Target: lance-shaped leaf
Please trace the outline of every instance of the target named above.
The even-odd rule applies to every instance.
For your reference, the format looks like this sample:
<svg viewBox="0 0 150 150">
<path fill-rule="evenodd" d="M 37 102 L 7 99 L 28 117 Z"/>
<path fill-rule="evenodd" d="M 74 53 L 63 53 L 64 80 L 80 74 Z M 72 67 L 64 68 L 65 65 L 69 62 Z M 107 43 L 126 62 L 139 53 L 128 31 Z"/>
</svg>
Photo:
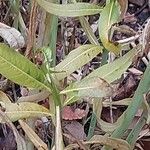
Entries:
<svg viewBox="0 0 150 150">
<path fill-rule="evenodd" d="M 130 51 L 122 57 L 120 58 L 119 58 L 113 62 L 102 66 L 95 70 L 86 77 L 83 79 L 91 78 L 89 77 L 94 77 L 96 76 L 104 79 L 109 83 L 110 83 L 120 78 L 121 76 L 127 69 L 131 64 L 132 62 L 132 60 L 137 53 L 141 50 L 141 46 L 139 44 L 138 46 L 134 48 L 134 49 Z"/>
<path fill-rule="evenodd" d="M 93 77 L 89 78 L 85 80 L 83 80 L 74 84 L 73 84 L 72 88 L 71 86 L 68 88 L 60 92 L 60 94 L 63 94 L 68 93 L 77 97 L 109 97 L 111 96 L 113 91 L 111 86 L 104 80 L 98 77 Z"/>
<path fill-rule="evenodd" d="M 93 44 L 99 45 L 99 43 L 96 37 L 93 32 L 91 27 L 90 26 L 89 22 L 87 21 L 85 17 L 79 17 L 79 22 L 80 20 L 81 25 L 85 32 L 88 38 L 92 45 Z M 76 0 L 72 0 L 73 3 L 77 3 L 77 1 Z"/>
<path fill-rule="evenodd" d="M 49 90 L 51 90 L 44 84 L 44 80 L 45 80 L 43 72 L 36 67 L 35 65 L 22 55 L 15 51 L 14 49 L 10 48 L 4 44 L 1 43 L 0 46 L 0 73 L 4 76 L 16 83 L 18 84 L 32 88 L 36 88 L 41 89 L 45 88 Z"/>
<path fill-rule="evenodd" d="M 114 43 L 110 42 L 109 36 L 110 34 L 110 30 L 113 24 L 117 22 L 120 16 L 120 12 L 119 7 L 120 9 L 118 2 L 115 0 L 113 0 L 105 6 L 101 13 L 99 21 L 99 32 L 100 38 L 103 44 L 106 49 L 115 53 L 116 54 L 118 54 L 120 50 L 120 46 L 114 45 Z"/>
<path fill-rule="evenodd" d="M 51 115 L 49 111 L 49 110 L 42 106 L 38 104 L 29 102 L 13 103 L 6 103 L 0 102 L 0 103 L 2 107 L 5 111 L 5 114 L 9 117 L 11 121 L 18 121 L 16 120 L 32 117 L 38 117 L 49 116 Z"/>
<path fill-rule="evenodd" d="M 59 80 L 60 80 L 71 74 L 73 72 L 87 63 L 91 60 L 98 54 L 101 52 L 102 52 L 102 47 L 100 46 L 89 44 L 91 45 L 87 45 L 81 46 L 74 50 L 70 52 L 66 58 L 67 59 L 65 59 L 55 67 L 55 71 L 59 72 L 55 74 L 56 78 Z"/>
<path fill-rule="evenodd" d="M 49 2 L 45 0 L 36 0 L 40 6 L 44 8 L 46 11 L 50 13 L 58 16 L 75 17 L 89 15 L 93 15 L 99 13 L 100 13 L 101 9 L 101 7 L 97 5 L 87 3 L 83 3 L 69 4 L 57 4 Z"/>
<path fill-rule="evenodd" d="M 104 65 L 95 70 L 86 77 L 81 81 L 82 83 L 85 79 L 85 83 L 86 82 L 88 78 L 97 77 L 101 78 L 105 80 L 109 83 L 110 83 L 120 78 L 122 74 L 126 71 L 129 66 L 131 65 L 133 57 L 139 52 L 140 49 L 141 51 L 141 46 L 139 45 L 132 50 L 126 54 L 122 57 L 116 60 L 112 63 Z M 68 92 L 69 93 L 65 92 L 67 93 L 67 99 L 64 104 L 64 105 L 77 101 L 78 99 L 76 95 Z M 64 90 L 64 91 L 68 91 L 66 90 L 73 88 L 74 86 L 78 86 L 79 82 L 76 82 L 70 85 L 65 89 Z"/>
<path fill-rule="evenodd" d="M 79 17 L 79 20 L 82 26 L 82 27 L 84 30 L 90 42 L 93 44 L 99 45 L 99 43 L 96 37 L 93 32 L 92 28 L 91 28 L 89 23 L 86 19 L 85 17 Z"/>
</svg>

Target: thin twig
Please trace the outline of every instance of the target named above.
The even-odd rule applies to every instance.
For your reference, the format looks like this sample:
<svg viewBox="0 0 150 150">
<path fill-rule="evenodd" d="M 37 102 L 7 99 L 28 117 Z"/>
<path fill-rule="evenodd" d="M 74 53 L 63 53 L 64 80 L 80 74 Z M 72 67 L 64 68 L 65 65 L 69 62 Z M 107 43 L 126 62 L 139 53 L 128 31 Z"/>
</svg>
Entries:
<svg viewBox="0 0 150 150">
<path fill-rule="evenodd" d="M 29 26 L 28 37 L 28 41 L 26 50 L 25 55 L 26 57 L 31 58 L 32 53 L 32 49 L 34 45 L 35 38 L 36 26 L 36 21 L 37 15 L 36 17 L 37 13 L 37 6 L 38 6 L 36 1 L 34 0 L 33 1 L 31 10 L 30 21 Z"/>
</svg>

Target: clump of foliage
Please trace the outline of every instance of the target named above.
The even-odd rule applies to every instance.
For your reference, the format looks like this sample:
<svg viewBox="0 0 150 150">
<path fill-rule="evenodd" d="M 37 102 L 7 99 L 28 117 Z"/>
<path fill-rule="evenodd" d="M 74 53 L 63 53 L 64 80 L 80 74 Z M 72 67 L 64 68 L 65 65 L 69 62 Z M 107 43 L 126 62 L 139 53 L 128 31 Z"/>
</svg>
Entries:
<svg viewBox="0 0 150 150">
<path fill-rule="evenodd" d="M 16 99 L 15 102 L 11 102 L 9 98 L 2 92 L 0 94 L 0 103 L 2 108 L 0 112 L 1 123 L 7 123 L 12 128 L 17 144 L 17 150 L 33 149 L 33 145 L 27 145 L 27 141 L 21 137 L 12 122 L 18 121 L 28 137 L 37 149 L 48 149 L 48 147 L 29 126 L 33 119 L 27 120 L 28 118 L 43 117 L 51 118 L 55 128 L 55 137 L 53 137 L 53 142 L 49 148 L 58 150 L 78 148 L 81 145 L 75 144 L 71 144 L 65 147 L 64 145 L 62 128 L 61 123 L 61 112 L 64 107 L 85 98 L 89 98 L 92 104 L 92 110 L 91 121 L 88 130 L 87 141 L 82 142 L 83 147 L 86 149 L 90 149 L 90 144 L 99 144 L 103 145 L 103 149 L 133 149 L 137 140 L 139 134 L 143 126 L 147 123 L 149 123 L 149 106 L 144 96 L 149 92 L 150 78 L 150 66 L 148 65 L 144 74 L 134 95 L 130 100 L 127 108 L 115 123 L 109 123 L 101 119 L 101 113 L 103 105 L 103 101 L 112 97 L 114 92 L 112 86 L 114 81 L 120 78 L 124 72 L 128 69 L 136 55 L 142 50 L 142 46 L 140 44 L 132 49 L 128 49 L 126 54 L 121 56 L 123 45 L 112 41 L 115 28 L 115 24 L 122 20 L 126 11 L 127 1 L 115 0 L 107 0 L 105 6 L 100 6 L 96 4 L 82 2 L 70 1 L 65 4 L 60 4 L 60 1 L 35 0 L 28 2 L 30 11 L 29 25 L 24 22 L 24 14 L 20 11 L 21 3 L 17 0 L 12 0 L 9 4 L 12 15 L 17 16 L 13 18 L 12 28 L 3 24 L 0 33 L 5 42 L 0 43 L 0 74 L 15 83 L 26 88 L 30 91 L 36 90 L 36 94 Z M 57 64 L 56 59 L 56 51 L 57 39 L 60 37 L 57 35 L 59 24 L 63 17 L 73 17 L 79 21 L 89 40 L 89 44 L 81 45 L 69 52 L 60 63 Z M 82 79 L 68 84 L 64 84 L 71 74 L 89 62 L 99 54 L 102 54 L 102 59 L 103 65 L 94 70 Z M 99 13 L 98 29 L 99 33 L 99 37 L 96 37 L 92 30 L 90 25 L 85 16 L 94 15 Z M 130 132 L 126 132 L 128 128 L 135 116 L 137 111 L 140 107 L 142 114 L 136 125 Z M 111 63 L 107 63 L 107 58 L 104 56 L 109 52 L 113 52 L 118 58 Z M 101 129 L 105 135 L 94 135 L 94 131 L 96 124 L 96 120 L 100 125 Z M 49 107 L 46 108 L 38 103 L 41 99 L 48 98 L 49 96 Z M 41 20 L 37 28 L 37 10 L 40 10 L 42 15 Z M 41 65 L 37 59 L 37 53 L 42 55 L 42 61 Z M 20 54 L 16 49 L 22 50 L 25 47 L 24 55 Z M 5 34 L 13 36 L 10 40 Z M 110 101 L 108 105 L 113 105 Z M 121 101 L 127 101 L 125 99 Z"/>
</svg>

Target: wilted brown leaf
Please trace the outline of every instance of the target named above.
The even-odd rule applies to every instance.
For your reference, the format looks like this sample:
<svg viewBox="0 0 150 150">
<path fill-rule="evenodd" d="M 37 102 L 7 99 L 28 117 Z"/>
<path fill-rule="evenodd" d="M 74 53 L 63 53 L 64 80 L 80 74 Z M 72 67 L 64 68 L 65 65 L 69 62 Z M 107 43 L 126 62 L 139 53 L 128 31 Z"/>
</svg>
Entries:
<svg viewBox="0 0 150 150">
<path fill-rule="evenodd" d="M 86 138 L 86 134 L 85 134 L 83 125 L 76 121 L 73 121 L 69 124 L 65 125 L 65 129 L 70 133 L 67 133 L 72 135 L 70 136 L 72 136 L 78 140 L 85 140 Z"/>
<path fill-rule="evenodd" d="M 10 47 L 17 48 L 21 48 L 25 45 L 25 41 L 24 38 L 19 31 L 12 27 L 7 26 L 7 25 L 0 22 L 0 35 L 3 39 L 7 41 L 10 46 Z"/>
<path fill-rule="evenodd" d="M 65 120 L 71 120 L 82 119 L 85 115 L 86 117 L 87 113 L 86 110 L 78 108 L 72 109 L 71 106 L 65 106 L 62 111 L 62 118 Z"/>
</svg>

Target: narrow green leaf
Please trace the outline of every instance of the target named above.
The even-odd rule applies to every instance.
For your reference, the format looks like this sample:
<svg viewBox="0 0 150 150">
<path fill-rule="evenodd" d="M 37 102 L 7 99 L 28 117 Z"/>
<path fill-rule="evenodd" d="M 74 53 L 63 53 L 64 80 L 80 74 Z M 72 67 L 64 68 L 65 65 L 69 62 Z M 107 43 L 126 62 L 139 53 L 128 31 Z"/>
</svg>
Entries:
<svg viewBox="0 0 150 150">
<path fill-rule="evenodd" d="M 128 107 L 124 114 L 124 119 L 120 126 L 113 132 L 112 137 L 121 138 L 124 134 L 126 130 L 127 130 L 135 115 L 138 109 L 142 104 L 143 100 L 143 95 L 147 93 L 149 91 L 150 83 L 150 77 L 149 79 L 150 73 L 150 63 L 147 67 L 146 71 L 144 73 L 143 77 L 140 82 L 138 87 L 137 90 L 136 90 L 130 105 Z"/>
<path fill-rule="evenodd" d="M 112 41 L 111 43 L 109 38 L 110 32 L 110 30 L 113 24 L 118 22 L 120 15 L 120 8 L 118 2 L 115 0 L 112 1 L 105 6 L 101 13 L 99 21 L 99 35 L 102 42 L 102 43 L 107 50 L 110 51 L 115 52 L 113 53 L 118 54 L 120 50 L 120 46 L 119 45 L 117 46 L 112 43 Z"/>
<path fill-rule="evenodd" d="M 94 76 L 102 78 L 108 82 L 109 83 L 113 82 L 115 80 L 119 79 L 123 73 L 127 70 L 127 68 L 131 65 L 133 57 L 141 50 L 141 46 L 139 44 L 138 46 L 134 48 L 134 49 L 130 51 L 122 57 L 109 64 L 104 65 L 95 70 L 86 77 L 84 78 L 86 79 L 90 77 L 96 77 Z"/>
<path fill-rule="evenodd" d="M 95 120 L 97 120 L 96 117 L 95 113 L 92 113 L 91 117 L 90 124 L 88 132 L 87 140 L 90 140 L 94 134 L 94 132 L 96 124 L 97 121 Z"/>
<path fill-rule="evenodd" d="M 50 115 L 49 110 L 42 106 L 38 104 L 29 102 L 13 103 L 6 103 L 0 102 L 2 106 L 5 110 L 5 114 L 8 116 L 11 121 L 18 121 L 16 120 L 32 117 L 37 117 L 50 116 L 51 114 Z"/>
<path fill-rule="evenodd" d="M 93 44 L 99 45 L 99 43 L 96 37 L 93 32 L 91 26 L 90 28 L 89 22 L 84 18 L 86 17 L 80 17 L 79 20 L 82 26 L 82 27 L 84 30 L 88 38 L 92 45 Z"/>
<path fill-rule="evenodd" d="M 55 106 L 61 106 L 61 101 L 58 88 L 57 87 L 55 83 L 53 78 L 52 78 L 50 70 L 49 71 L 50 66 L 50 62 L 49 62 L 51 58 L 50 52 L 47 50 L 50 48 L 43 50 L 44 55 L 44 59 L 45 59 L 44 63 L 46 67 L 46 70 L 49 72 L 45 73 L 48 81 L 49 83 L 50 88 L 51 86 L 51 90 L 54 102 L 55 102 Z"/>
<path fill-rule="evenodd" d="M 83 3 L 69 4 L 57 4 L 49 2 L 45 0 L 36 0 L 40 6 L 44 8 L 46 11 L 50 13 L 58 16 L 75 17 L 79 16 L 92 15 L 100 13 L 101 9 L 101 7 L 97 5 L 87 3 Z"/>
<path fill-rule="evenodd" d="M 58 23 L 58 17 L 54 15 L 52 17 L 51 15 L 51 20 L 52 24 L 51 22 L 50 34 L 49 32 L 50 36 L 49 46 L 52 51 L 52 56 L 53 62 L 52 66 L 54 67 L 56 64 L 56 47 L 57 37 Z"/>
<path fill-rule="evenodd" d="M 146 123 L 147 112 L 145 110 L 142 114 L 142 116 L 140 116 L 140 118 L 137 123 L 132 130 L 128 136 L 126 140 L 131 146 L 132 149 L 134 149 L 136 141 L 138 140 L 138 137 L 142 129 Z"/>
<path fill-rule="evenodd" d="M 90 26 L 89 22 L 87 21 L 85 17 L 79 17 L 79 22 L 80 20 L 81 25 L 85 32 L 88 38 L 92 45 L 93 44 L 99 45 L 99 43 L 96 37 L 93 32 L 91 27 Z M 77 1 L 75 0 L 70 0 L 74 3 L 77 3 Z"/>
<path fill-rule="evenodd" d="M 45 12 L 44 8 L 43 11 L 43 13 L 46 13 L 46 17 L 41 18 L 43 19 L 41 23 L 42 25 L 41 24 L 39 31 L 40 29 L 39 33 L 40 32 L 38 39 L 38 45 L 39 47 L 48 46 L 50 51 L 49 52 L 51 56 L 52 54 L 52 61 L 51 66 L 53 66 L 54 68 L 56 61 L 56 43 L 57 37 L 58 21 L 58 17 L 49 13 Z M 44 27 L 44 31 L 43 33 L 43 29 Z"/>
<path fill-rule="evenodd" d="M 56 71 L 61 73 L 56 73 L 55 75 L 58 80 L 60 80 L 71 74 L 73 72 L 87 63 L 91 60 L 98 54 L 101 52 L 102 52 L 102 47 L 96 45 L 91 45 L 93 44 L 89 45 L 85 45 L 81 46 L 74 50 L 70 52 L 66 58 L 53 69 Z"/>
<path fill-rule="evenodd" d="M 10 48 L 4 44 L 0 43 L 0 73 L 4 76 L 16 83 L 18 84 L 32 88 L 36 88 L 41 89 L 45 88 L 49 90 L 50 91 L 49 87 L 47 87 L 44 83 L 45 80 L 43 72 L 36 67 L 35 65 L 22 55 L 15 51 L 15 49 Z"/>
</svg>

